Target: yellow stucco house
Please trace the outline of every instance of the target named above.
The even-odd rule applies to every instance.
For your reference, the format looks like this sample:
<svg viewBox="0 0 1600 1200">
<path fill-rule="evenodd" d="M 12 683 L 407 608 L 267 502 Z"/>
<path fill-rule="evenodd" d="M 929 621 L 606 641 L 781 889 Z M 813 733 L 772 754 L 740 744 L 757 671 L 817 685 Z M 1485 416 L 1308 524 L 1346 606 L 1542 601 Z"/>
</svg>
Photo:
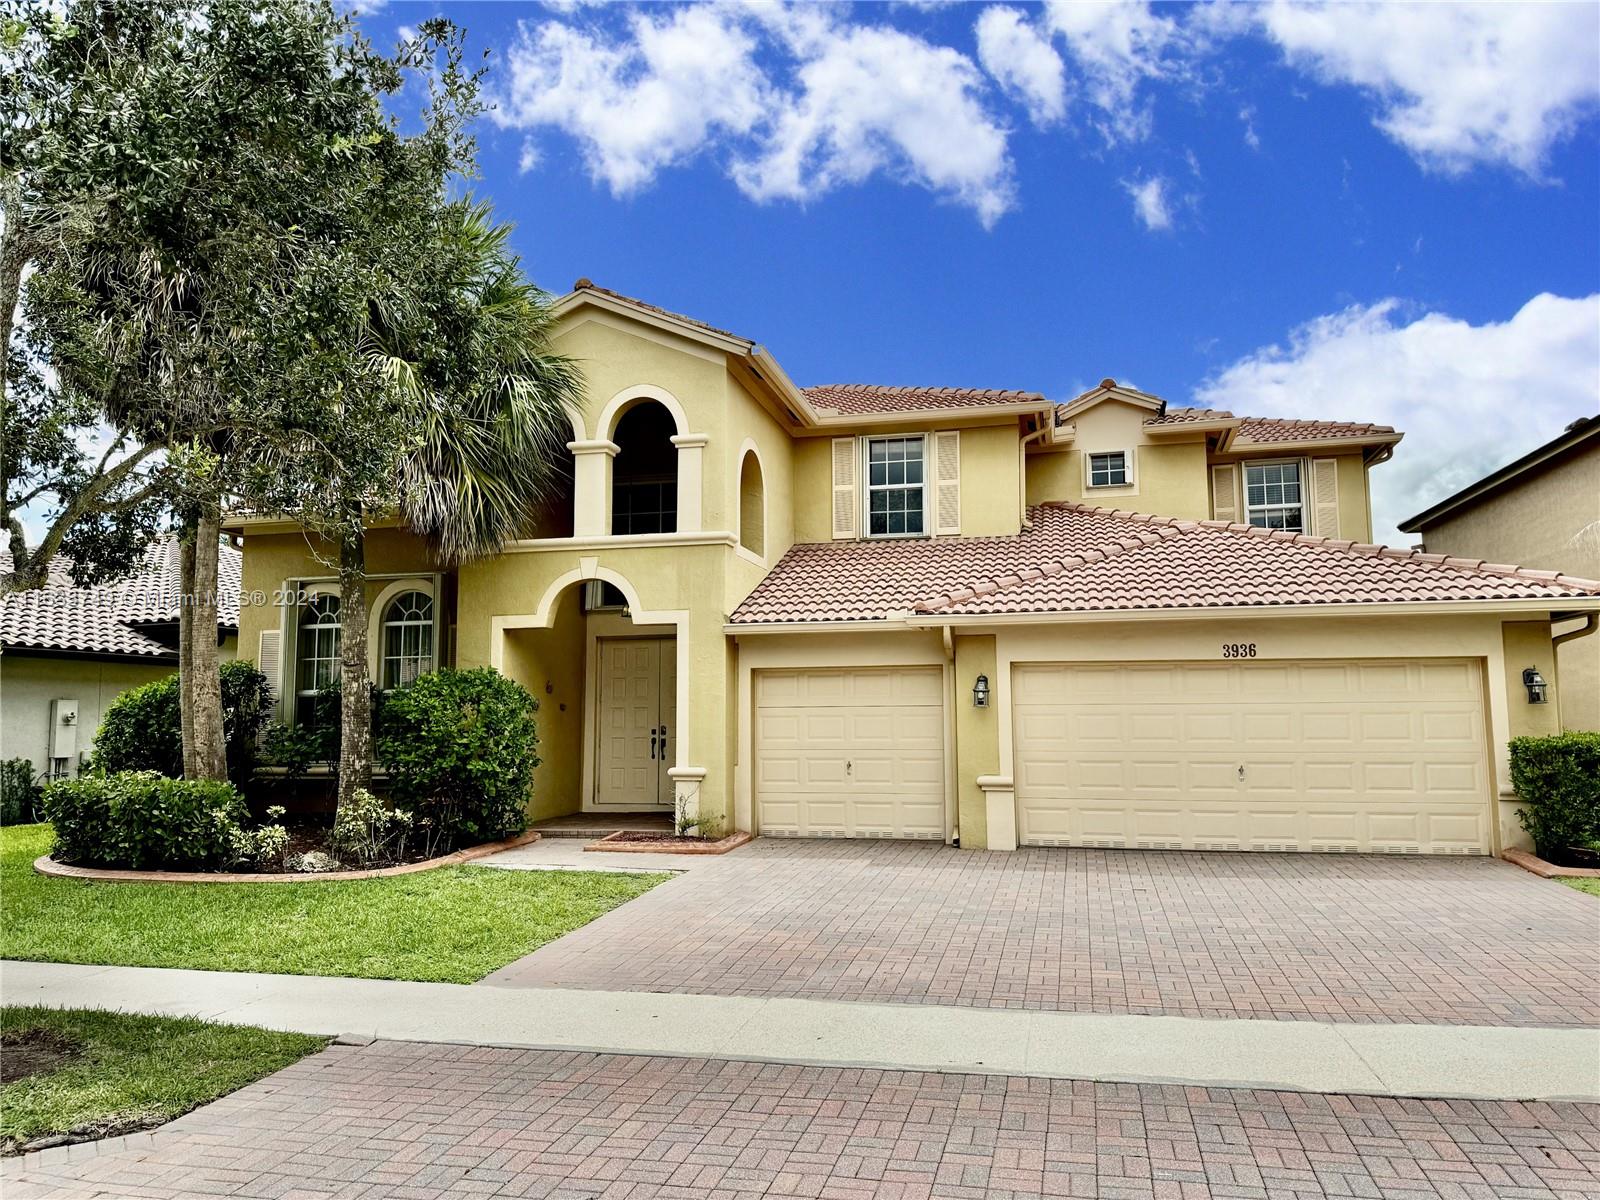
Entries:
<svg viewBox="0 0 1600 1200">
<path fill-rule="evenodd" d="M 491 665 L 524 683 L 542 703 L 533 817 L 689 807 L 730 827 L 769 836 L 932 838 L 990 850 L 1038 845 L 1485 854 L 1518 841 L 1504 751 L 1509 736 L 1558 728 L 1557 703 L 1530 703 L 1523 670 L 1554 679 L 1551 621 L 1600 609 L 1600 583 L 1371 546 L 1367 475 L 1401 440 L 1391 428 L 1337 421 L 1280 421 L 1179 407 L 1110 381 L 1062 406 L 1032 392 L 859 386 L 797 387 L 761 344 L 581 281 L 558 302 L 557 348 L 583 365 L 589 401 L 572 419 L 570 498 L 494 560 L 447 570 L 401 529 L 375 528 L 368 544 L 374 677 L 388 687 L 436 664 Z M 230 527 L 244 539 L 240 643 L 280 685 L 287 714 L 337 662 L 335 585 L 301 530 L 268 518 L 237 518 Z"/>
</svg>

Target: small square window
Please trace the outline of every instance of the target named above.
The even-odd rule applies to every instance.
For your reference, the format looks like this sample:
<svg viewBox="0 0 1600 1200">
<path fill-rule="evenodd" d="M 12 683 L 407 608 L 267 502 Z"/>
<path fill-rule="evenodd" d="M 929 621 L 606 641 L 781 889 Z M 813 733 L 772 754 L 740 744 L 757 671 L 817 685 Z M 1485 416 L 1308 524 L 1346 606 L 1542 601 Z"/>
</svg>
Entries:
<svg viewBox="0 0 1600 1200">
<path fill-rule="evenodd" d="M 1304 511 L 1302 501 L 1301 465 L 1299 461 L 1245 464 L 1246 519 L 1249 524 L 1263 528 L 1296 532 L 1304 532 Z"/>
<path fill-rule="evenodd" d="M 1127 452 L 1123 451 L 1093 453 L 1089 455 L 1089 473 L 1088 486 L 1095 487 L 1125 486 L 1130 482 L 1127 461 Z"/>
</svg>

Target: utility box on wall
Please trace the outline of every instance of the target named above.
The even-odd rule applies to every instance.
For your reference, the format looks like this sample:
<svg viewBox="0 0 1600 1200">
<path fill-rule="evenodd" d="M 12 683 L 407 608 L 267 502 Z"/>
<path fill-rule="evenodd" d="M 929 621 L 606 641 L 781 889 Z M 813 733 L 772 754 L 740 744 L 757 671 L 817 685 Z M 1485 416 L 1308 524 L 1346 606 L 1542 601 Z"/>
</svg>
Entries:
<svg viewBox="0 0 1600 1200">
<path fill-rule="evenodd" d="M 78 728 L 79 708 L 77 699 L 54 699 L 50 705 L 50 723 L 48 756 L 54 762 L 63 759 L 75 762 L 78 752 Z"/>
</svg>

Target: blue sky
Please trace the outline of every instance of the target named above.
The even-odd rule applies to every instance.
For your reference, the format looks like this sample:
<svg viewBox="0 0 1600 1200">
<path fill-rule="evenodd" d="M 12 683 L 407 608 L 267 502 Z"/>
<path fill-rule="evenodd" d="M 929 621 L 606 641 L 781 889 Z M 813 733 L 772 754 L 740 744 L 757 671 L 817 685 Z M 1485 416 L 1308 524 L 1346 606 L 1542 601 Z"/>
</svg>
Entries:
<svg viewBox="0 0 1600 1200">
<path fill-rule="evenodd" d="M 1392 524 L 1600 407 L 1600 13 L 1591 4 L 1405 7 L 888 4 L 843 6 L 394 3 L 359 17 L 380 45 L 435 12 L 455 20 L 487 57 L 496 110 L 480 124 L 480 193 L 492 198 L 538 284 L 561 293 L 580 275 L 763 341 L 800 383 L 861 382 L 1028 387 L 1062 399 L 1108 375 L 1169 398 L 1244 412 L 1385 421 L 1409 432 L 1394 461 L 1373 472 L 1379 538 L 1404 544 Z"/>
</svg>

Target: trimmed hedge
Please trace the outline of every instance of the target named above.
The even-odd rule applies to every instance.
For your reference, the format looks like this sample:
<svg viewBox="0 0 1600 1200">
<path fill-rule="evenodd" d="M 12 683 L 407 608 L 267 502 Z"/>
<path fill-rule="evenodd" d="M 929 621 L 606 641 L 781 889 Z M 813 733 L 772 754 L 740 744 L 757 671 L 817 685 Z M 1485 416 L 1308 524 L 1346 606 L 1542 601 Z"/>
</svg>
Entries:
<svg viewBox="0 0 1600 1200">
<path fill-rule="evenodd" d="M 430 853 L 496 840 L 521 832 L 526 826 L 533 770 L 537 766 L 535 718 L 539 703 L 523 686 L 488 667 L 469 670 L 446 669 L 430 672 L 386 695 L 378 719 L 376 755 L 389 771 L 389 795 L 398 808 L 414 813 L 414 833 L 423 838 Z"/>
<path fill-rule="evenodd" d="M 59 862 L 106 868 L 194 870 L 214 869 L 230 863 L 237 855 L 237 837 L 248 815 L 240 792 L 227 782 L 171 779 L 153 772 L 123 772 L 56 781 L 45 788 L 43 806 L 57 838 L 51 855 Z"/>
<path fill-rule="evenodd" d="M 1554 736 L 1514 738 L 1509 742 L 1511 777 L 1517 795 L 1528 806 L 1517 814 L 1524 828 L 1532 835 L 1541 858 L 1565 866 L 1573 848 L 1591 848 L 1600 842 L 1600 732 L 1569 732 Z"/>
<path fill-rule="evenodd" d="M 36 822 L 42 790 L 37 781 L 32 762 L 28 758 L 18 757 L 0 762 L 0 826 Z"/>
<path fill-rule="evenodd" d="M 95 738 L 93 758 L 95 768 L 106 772 L 153 771 L 176 779 L 183 774 L 180 685 L 177 674 L 121 692 L 107 709 Z M 243 786 L 255 768 L 257 735 L 270 715 L 272 699 L 267 679 L 248 659 L 221 663 L 220 670 L 225 735 L 230 779 Z"/>
</svg>

